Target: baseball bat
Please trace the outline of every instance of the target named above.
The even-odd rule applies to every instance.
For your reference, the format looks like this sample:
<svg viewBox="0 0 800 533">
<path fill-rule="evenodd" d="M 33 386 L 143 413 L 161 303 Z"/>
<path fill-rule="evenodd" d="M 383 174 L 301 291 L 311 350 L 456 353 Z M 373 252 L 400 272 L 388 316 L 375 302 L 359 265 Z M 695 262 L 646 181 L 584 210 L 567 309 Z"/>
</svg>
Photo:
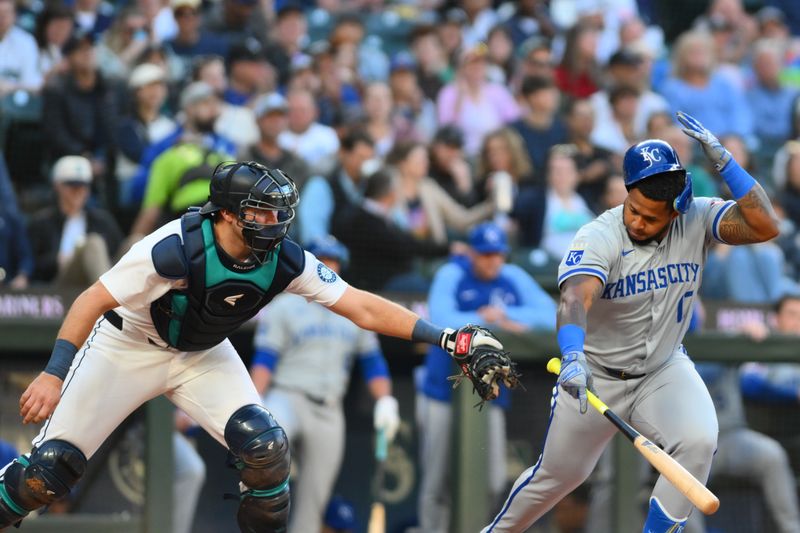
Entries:
<svg viewBox="0 0 800 533">
<path fill-rule="evenodd" d="M 385 463 L 388 452 L 388 445 L 384 430 L 379 430 L 376 436 L 375 452 L 376 466 L 373 483 L 373 489 L 375 501 L 372 503 L 368 525 L 368 533 L 385 533 L 386 527 L 386 517 L 384 505 L 382 501 L 382 497 L 385 469 Z"/>
<path fill-rule="evenodd" d="M 587 389 L 588 402 L 603 415 L 632 442 L 641 455 L 694 505 L 705 514 L 710 515 L 718 510 L 720 503 L 718 498 L 703 484 L 674 459 L 655 444 L 641 434 L 617 415 L 591 391 Z M 561 363 L 559 358 L 552 358 L 547 364 L 547 370 L 554 374 L 560 374 Z"/>
</svg>

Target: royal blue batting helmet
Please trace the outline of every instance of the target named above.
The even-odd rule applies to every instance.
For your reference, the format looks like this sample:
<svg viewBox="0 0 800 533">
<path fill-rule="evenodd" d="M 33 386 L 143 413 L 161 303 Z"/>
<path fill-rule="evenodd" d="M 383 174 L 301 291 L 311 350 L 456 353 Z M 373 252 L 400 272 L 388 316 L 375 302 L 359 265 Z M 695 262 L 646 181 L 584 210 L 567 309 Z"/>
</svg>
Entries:
<svg viewBox="0 0 800 533">
<path fill-rule="evenodd" d="M 307 244 L 306 250 L 321 259 L 326 258 L 336 260 L 344 267 L 347 263 L 349 259 L 349 254 L 347 248 L 334 237 L 329 235 L 324 237 L 314 239 Z"/>
<path fill-rule="evenodd" d="M 623 162 L 623 170 L 625 185 L 629 189 L 639 181 L 658 174 L 677 172 L 681 173 L 685 178 L 685 187 L 674 201 L 674 208 L 681 213 L 686 213 L 692 201 L 692 185 L 690 175 L 682 165 L 675 150 L 665 141 L 656 139 L 650 139 L 641 142 L 629 148 L 625 154 Z"/>
</svg>

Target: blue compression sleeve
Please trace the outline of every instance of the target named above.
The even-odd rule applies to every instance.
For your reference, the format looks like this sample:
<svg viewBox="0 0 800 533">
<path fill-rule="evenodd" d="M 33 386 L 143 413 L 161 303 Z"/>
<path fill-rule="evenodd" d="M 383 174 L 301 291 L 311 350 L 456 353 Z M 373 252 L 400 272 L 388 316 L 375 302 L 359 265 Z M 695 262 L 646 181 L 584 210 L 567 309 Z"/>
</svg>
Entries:
<svg viewBox="0 0 800 533">
<path fill-rule="evenodd" d="M 579 351 L 583 352 L 584 348 L 585 332 L 581 327 L 574 324 L 565 324 L 559 328 L 557 335 L 558 342 L 562 355 L 571 352 Z"/>
<path fill-rule="evenodd" d="M 731 159 L 720 173 L 728 186 L 735 199 L 738 200 L 747 194 L 753 187 L 758 182 L 733 159 Z"/>
<path fill-rule="evenodd" d="M 254 366 L 263 366 L 272 371 L 274 371 L 279 358 L 279 354 L 272 350 L 262 349 L 258 349 L 253 357 L 251 365 Z"/>
<path fill-rule="evenodd" d="M 44 370 L 47 373 L 57 377 L 64 381 L 74 358 L 78 350 L 78 348 L 70 342 L 63 339 L 56 339 L 51 356 Z"/>
<path fill-rule="evenodd" d="M 421 318 L 415 323 L 411 336 L 411 340 L 415 342 L 424 342 L 438 346 L 439 346 L 440 339 L 443 332 L 443 329 Z"/>
<path fill-rule="evenodd" d="M 376 378 L 389 378 L 389 372 L 387 363 L 383 355 L 379 350 L 375 350 L 368 353 L 362 354 L 359 358 L 359 362 L 364 379 L 368 382 Z"/>
</svg>

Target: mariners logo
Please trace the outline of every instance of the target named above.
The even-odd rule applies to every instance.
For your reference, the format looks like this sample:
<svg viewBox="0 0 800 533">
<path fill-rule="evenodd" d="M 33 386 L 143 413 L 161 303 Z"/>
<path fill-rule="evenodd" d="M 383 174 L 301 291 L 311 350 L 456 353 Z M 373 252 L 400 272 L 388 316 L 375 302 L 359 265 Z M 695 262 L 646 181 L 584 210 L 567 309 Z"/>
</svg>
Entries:
<svg viewBox="0 0 800 533">
<path fill-rule="evenodd" d="M 641 148 L 641 154 L 645 162 L 650 166 L 654 163 L 662 160 L 662 157 L 659 151 L 655 146 L 650 148 Z"/>
<path fill-rule="evenodd" d="M 328 267 L 322 263 L 317 264 L 317 272 L 318 276 L 323 282 L 328 283 L 332 283 L 336 281 L 337 277 L 336 273 Z"/>
<path fill-rule="evenodd" d="M 574 266 L 580 263 L 585 250 L 570 250 L 567 255 L 565 264 L 568 266 Z"/>
</svg>

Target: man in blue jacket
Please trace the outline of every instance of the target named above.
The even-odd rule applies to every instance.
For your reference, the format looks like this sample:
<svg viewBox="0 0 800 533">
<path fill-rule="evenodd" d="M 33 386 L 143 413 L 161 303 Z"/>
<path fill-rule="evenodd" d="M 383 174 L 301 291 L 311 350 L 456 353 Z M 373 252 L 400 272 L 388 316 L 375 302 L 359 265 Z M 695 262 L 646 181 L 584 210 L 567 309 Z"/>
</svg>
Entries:
<svg viewBox="0 0 800 533">
<path fill-rule="evenodd" d="M 505 263 L 509 249 L 506 234 L 498 225 L 488 222 L 476 226 L 469 235 L 469 256 L 459 256 L 441 267 L 436 273 L 429 293 L 428 304 L 431 319 L 446 324 L 470 323 L 511 332 L 519 332 L 535 329 L 555 330 L 556 321 L 556 303 L 521 267 Z M 448 531 L 450 498 L 448 476 L 450 453 L 452 384 L 446 378 L 458 372 L 446 352 L 438 349 L 429 349 L 418 383 L 417 413 L 421 436 L 420 440 L 421 484 L 418 507 L 420 530 L 429 533 L 444 533 Z M 506 438 L 504 410 L 510 406 L 510 394 L 502 388 L 500 397 L 489 406 L 489 439 L 488 452 L 490 501 L 494 503 L 506 488 L 505 453 Z"/>
</svg>

